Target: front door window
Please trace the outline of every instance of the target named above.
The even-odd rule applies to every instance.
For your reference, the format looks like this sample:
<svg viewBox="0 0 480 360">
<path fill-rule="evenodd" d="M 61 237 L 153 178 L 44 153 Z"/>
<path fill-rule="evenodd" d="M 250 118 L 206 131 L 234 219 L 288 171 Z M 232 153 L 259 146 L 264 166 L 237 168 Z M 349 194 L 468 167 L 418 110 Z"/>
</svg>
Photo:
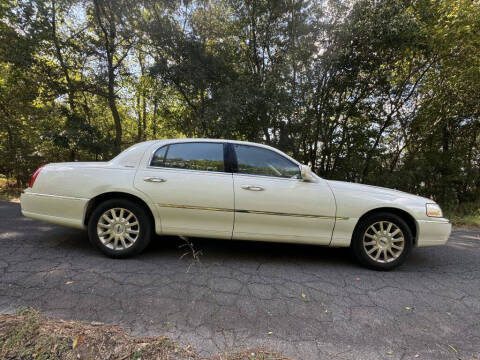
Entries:
<svg viewBox="0 0 480 360">
<path fill-rule="evenodd" d="M 266 176 L 274 177 L 300 179 L 300 175 L 299 166 L 283 156 L 271 150 L 252 146 L 235 144 L 234 146 L 237 158 L 238 168 L 238 174 L 244 174 Z"/>
</svg>

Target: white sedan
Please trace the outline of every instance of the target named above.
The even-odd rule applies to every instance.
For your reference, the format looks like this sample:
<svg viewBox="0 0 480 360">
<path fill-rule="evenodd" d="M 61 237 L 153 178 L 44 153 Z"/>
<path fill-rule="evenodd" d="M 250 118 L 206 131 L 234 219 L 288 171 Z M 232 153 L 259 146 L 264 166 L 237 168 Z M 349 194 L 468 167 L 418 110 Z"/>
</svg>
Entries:
<svg viewBox="0 0 480 360">
<path fill-rule="evenodd" d="M 185 236 L 312 244 L 351 248 L 357 259 L 366 266 L 377 269 L 390 269 L 402 264 L 413 247 L 440 245 L 445 244 L 451 231 L 451 224 L 442 214 L 440 207 L 429 199 L 390 189 L 323 179 L 312 173 L 309 168 L 276 149 L 260 144 L 228 140 L 184 139 L 172 139 L 139 143 L 127 149 L 109 162 L 51 163 L 37 170 L 21 197 L 22 212 L 24 216 L 75 228 L 88 229 L 90 241 L 105 254 L 112 257 L 124 257 L 140 253 L 148 244 L 154 233 Z"/>
</svg>

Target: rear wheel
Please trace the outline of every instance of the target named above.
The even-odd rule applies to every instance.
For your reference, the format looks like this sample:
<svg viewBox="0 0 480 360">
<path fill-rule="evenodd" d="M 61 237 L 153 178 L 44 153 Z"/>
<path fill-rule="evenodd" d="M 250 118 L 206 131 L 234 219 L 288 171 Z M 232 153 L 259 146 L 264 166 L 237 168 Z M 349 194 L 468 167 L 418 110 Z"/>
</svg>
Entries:
<svg viewBox="0 0 480 360">
<path fill-rule="evenodd" d="M 380 270 L 390 270 L 402 264 L 405 260 L 412 247 L 413 237 L 410 229 L 404 220 L 400 217 L 394 214 L 388 213 L 378 213 L 370 216 L 362 220 L 358 225 L 354 233 L 351 246 L 354 255 L 360 263 L 373 269 Z"/>
<path fill-rule="evenodd" d="M 110 199 L 98 205 L 93 212 L 89 220 L 88 227 L 89 238 L 91 243 L 109 257 L 120 258 L 135 255 L 141 252 L 149 244 L 152 234 L 152 225 L 149 217 L 144 207 L 134 202 L 124 199 Z"/>
</svg>

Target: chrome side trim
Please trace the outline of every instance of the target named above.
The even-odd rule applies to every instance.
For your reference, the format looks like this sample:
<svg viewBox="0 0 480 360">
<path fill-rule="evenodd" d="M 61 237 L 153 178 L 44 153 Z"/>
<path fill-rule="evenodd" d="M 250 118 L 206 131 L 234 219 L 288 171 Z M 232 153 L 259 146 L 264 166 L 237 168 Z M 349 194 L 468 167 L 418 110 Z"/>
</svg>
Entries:
<svg viewBox="0 0 480 360">
<path fill-rule="evenodd" d="M 235 176 L 240 177 L 252 178 L 257 178 L 271 180 L 287 181 L 304 182 L 304 180 L 300 178 L 292 178 L 280 177 L 264 175 L 249 174 L 239 173 L 231 173 Z"/>
<path fill-rule="evenodd" d="M 23 195 L 30 195 L 46 197 L 50 197 L 62 199 L 77 200 L 88 201 L 91 199 L 86 198 L 74 197 L 57 195 L 49 194 L 44 194 L 32 192 L 23 192 Z"/>
<path fill-rule="evenodd" d="M 196 206 L 184 205 L 168 204 L 160 203 L 162 204 L 158 204 L 158 206 L 163 207 L 175 208 L 186 209 L 205 210 L 210 211 L 219 211 L 230 212 L 234 212 L 234 209 L 223 208 L 209 207 Z"/>
<path fill-rule="evenodd" d="M 148 166 L 144 169 L 149 170 L 155 170 L 168 171 L 177 172 L 175 171 L 182 172 L 198 173 L 202 174 L 215 175 L 232 176 L 232 172 L 221 172 L 215 171 L 197 170 L 191 169 L 173 168 L 153 166 Z"/>
<path fill-rule="evenodd" d="M 444 220 L 417 220 L 418 222 L 427 223 L 435 223 L 446 224 L 450 224 L 450 220 L 446 219 Z"/>
<path fill-rule="evenodd" d="M 321 215 L 290 213 L 277 212 L 265 211 L 251 210 L 237 209 L 239 210 L 224 208 L 209 207 L 195 206 L 185 205 L 167 204 L 161 203 L 157 206 L 164 207 L 186 209 L 204 210 L 211 211 L 220 211 L 229 212 L 244 213 L 264 215 L 286 216 L 297 217 L 314 218 L 323 219 L 348 220 L 348 217 L 340 217 Z"/>
<path fill-rule="evenodd" d="M 256 214 L 265 215 L 287 216 L 296 217 L 315 218 L 324 219 L 335 219 L 335 217 L 333 216 L 318 215 L 304 214 L 292 213 L 274 212 L 268 211 L 246 210 L 235 210 L 235 212 L 242 213 Z"/>
</svg>

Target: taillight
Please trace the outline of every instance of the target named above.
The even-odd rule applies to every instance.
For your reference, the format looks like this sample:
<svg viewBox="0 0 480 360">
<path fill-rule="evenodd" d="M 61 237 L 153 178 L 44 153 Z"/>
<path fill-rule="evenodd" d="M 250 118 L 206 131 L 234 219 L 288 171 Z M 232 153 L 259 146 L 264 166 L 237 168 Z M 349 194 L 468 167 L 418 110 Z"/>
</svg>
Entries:
<svg viewBox="0 0 480 360">
<path fill-rule="evenodd" d="M 43 168 L 45 166 L 42 166 L 38 168 L 34 173 L 31 178 L 29 183 L 29 187 L 32 188 L 36 179 L 40 172 Z"/>
</svg>

